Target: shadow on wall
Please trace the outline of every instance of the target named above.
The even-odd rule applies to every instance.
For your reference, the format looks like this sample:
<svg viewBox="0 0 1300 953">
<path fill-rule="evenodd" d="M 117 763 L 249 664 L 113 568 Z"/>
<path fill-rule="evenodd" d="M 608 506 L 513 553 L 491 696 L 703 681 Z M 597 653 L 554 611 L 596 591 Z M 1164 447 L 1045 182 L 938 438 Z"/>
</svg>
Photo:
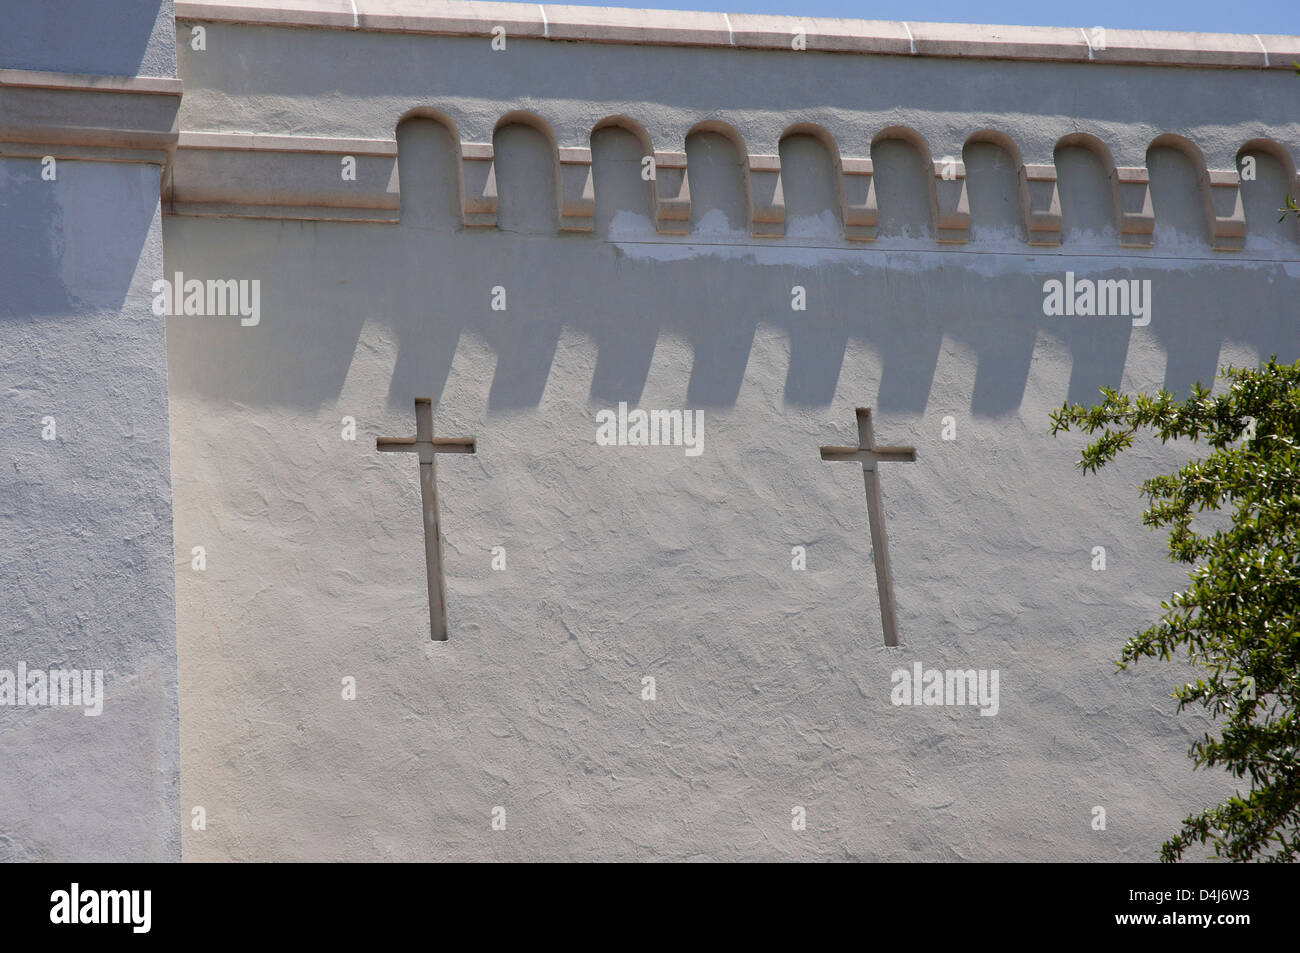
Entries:
<svg viewBox="0 0 1300 953">
<path fill-rule="evenodd" d="M 123 76 L 140 74 L 155 30 L 164 43 L 174 34 L 175 28 L 170 5 L 163 0 L 101 0 L 89 3 L 84 0 L 40 0 L 34 3 L 6 4 L 3 28 L 0 32 L 0 68 L 5 68 Z"/>
<path fill-rule="evenodd" d="M 36 315 L 64 316 L 75 321 L 77 311 L 122 310 L 158 208 L 158 168 L 154 166 L 59 160 L 54 181 L 43 179 L 41 161 L 34 159 L 0 158 L 0 214 L 3 218 L 3 260 L 0 264 L 0 320 L 19 320 Z"/>
<path fill-rule="evenodd" d="M 1040 251 L 1024 244 L 1019 159 L 994 141 L 972 141 L 966 149 L 972 242 L 956 251 L 935 244 L 932 159 L 905 137 L 880 139 L 872 149 L 879 214 L 878 241 L 861 247 L 844 247 L 835 158 L 816 136 L 794 134 L 781 143 L 787 237 L 767 245 L 749 238 L 744 148 L 718 127 L 701 128 L 687 138 L 692 230 L 689 238 L 667 242 L 655 232 L 652 184 L 641 175 L 645 141 L 633 130 L 608 125 L 592 133 L 595 236 L 557 232 L 555 143 L 542 128 L 508 121 L 495 134 L 498 228 L 461 226 L 457 137 L 440 122 L 421 118 L 404 122 L 398 131 L 402 210 L 400 226 L 168 219 L 168 270 L 219 272 L 204 277 L 261 278 L 263 323 L 252 330 L 230 320 L 172 320 L 168 339 L 180 386 L 224 400 L 314 407 L 337 398 L 367 318 L 394 329 L 399 354 L 389 400 L 404 407 L 415 393 L 441 395 L 464 331 L 486 342 L 498 356 L 488 404 L 496 413 L 536 406 L 541 399 L 563 330 L 577 330 L 597 347 L 589 397 L 597 402 L 638 401 L 660 338 L 672 336 L 690 343 L 694 359 L 682 398 L 691 407 L 728 406 L 738 397 L 759 323 L 788 334 L 791 352 L 783 399 L 790 405 L 825 406 L 833 400 L 849 340 L 861 340 L 881 355 L 883 370 L 873 402 L 884 410 L 920 413 L 928 402 L 945 336 L 974 352 L 977 366 L 970 409 L 987 417 L 1015 412 L 1021 403 L 1036 342 L 1043 331 L 1059 340 L 1073 362 L 1065 400 L 1093 401 L 1100 386 L 1119 386 L 1133 335 L 1154 333 L 1169 355 L 1164 384 L 1179 391 L 1214 378 L 1225 341 L 1290 358 L 1300 352 L 1300 330 L 1293 318 L 1295 285 L 1285 261 L 1253 261 L 1212 251 L 1192 165 L 1176 150 L 1153 148 L 1149 162 L 1157 223 L 1154 250 L 1141 254 L 1119 250 L 1112 188 L 1103 158 L 1085 146 L 1067 143 L 1057 150 L 1062 246 Z M 1129 316 L 1045 317 L 1043 282 L 1075 276 L 1152 282 L 1152 322 L 1137 330 Z M 1271 243 L 1294 259 L 1294 236 L 1263 211 L 1288 174 L 1273 155 L 1257 152 L 1258 178 L 1241 184 L 1250 241 Z M 794 287 L 804 287 L 808 310 L 791 309 Z M 505 293 L 506 310 L 492 309 L 496 288 Z"/>
<path fill-rule="evenodd" d="M 1062 251 L 1084 257 L 1084 268 L 1074 269 L 1081 275 L 1087 267 L 1087 256 L 1111 255 L 1119 246 L 1119 232 L 1115 220 L 1111 187 L 1108 176 L 1109 157 L 1083 145 L 1060 145 L 1054 154 L 1059 186 L 1062 223 Z M 1112 321 L 1107 333 L 1096 333 L 1096 327 L 1063 318 L 1062 337 L 1072 354 L 1072 367 L 1067 396 L 1068 402 L 1091 402 L 1097 398 L 1099 387 L 1119 385 L 1129 346 L 1131 325 Z M 1096 271 L 1107 271 L 1106 277 L 1137 278 L 1131 265 L 1122 269 L 1100 259 Z M 1207 244 L 1200 252 L 1206 256 L 1212 254 Z"/>
</svg>

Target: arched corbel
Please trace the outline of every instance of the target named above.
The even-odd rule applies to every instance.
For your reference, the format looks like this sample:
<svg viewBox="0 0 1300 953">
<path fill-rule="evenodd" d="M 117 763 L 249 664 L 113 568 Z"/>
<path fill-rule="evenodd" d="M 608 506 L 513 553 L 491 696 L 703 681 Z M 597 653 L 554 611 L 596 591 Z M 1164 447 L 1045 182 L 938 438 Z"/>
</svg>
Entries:
<svg viewBox="0 0 1300 953">
<path fill-rule="evenodd" d="M 1237 169 L 1222 170 L 1205 170 L 1208 212 L 1214 251 L 1242 251 L 1245 243 L 1245 218 L 1244 207 L 1240 193 L 1240 178 Z"/>
<path fill-rule="evenodd" d="M 844 238 L 850 241 L 875 241 L 878 214 L 874 184 L 872 161 L 868 158 L 844 158 L 835 137 L 824 126 L 814 123 L 799 122 L 787 127 L 781 135 L 782 143 L 788 136 L 801 135 L 808 136 L 818 141 L 826 151 L 836 178 L 835 191 L 839 206 Z"/>
<path fill-rule="evenodd" d="M 966 243 L 969 239 L 970 220 L 969 199 L 966 184 L 966 169 L 962 160 L 949 155 L 933 162 L 936 211 L 936 240 L 942 243 Z"/>
<path fill-rule="evenodd" d="M 595 205 L 591 149 L 584 147 L 559 147 L 558 154 L 560 169 L 560 230 L 575 232 L 593 232 Z"/>
<path fill-rule="evenodd" d="M 686 235 L 690 232 L 691 203 L 687 170 L 687 156 L 684 152 L 654 152 L 655 173 L 654 188 L 656 230 L 661 234 Z"/>
<path fill-rule="evenodd" d="M 874 181 L 872 160 L 868 158 L 840 158 L 840 174 L 843 196 L 842 214 L 845 239 L 853 241 L 874 241 L 877 235 L 878 211 Z"/>
<path fill-rule="evenodd" d="M 1183 136 L 1174 134 L 1164 134 L 1153 139 L 1148 148 L 1172 148 L 1187 157 L 1194 169 L 1213 249 L 1217 251 L 1240 251 L 1245 247 L 1245 216 L 1239 188 L 1240 178 L 1235 167 L 1224 170 L 1210 169 L 1202 151 L 1195 143 Z"/>
<path fill-rule="evenodd" d="M 1062 239 L 1062 217 L 1056 168 L 1054 163 L 1022 163 L 1018 171 L 1020 198 L 1028 243 L 1034 246 L 1059 246 Z"/>
<path fill-rule="evenodd" d="M 492 143 L 460 143 L 463 188 L 462 201 L 464 223 L 466 227 L 495 227 L 497 223 L 497 191 L 494 161 L 494 148 Z"/>
<path fill-rule="evenodd" d="M 1111 185 L 1119 232 L 1120 243 L 1123 247 L 1140 248 L 1151 248 L 1154 243 L 1154 214 L 1149 185 L 1149 174 L 1146 167 L 1127 167 L 1113 166 L 1110 175 Z"/>
<path fill-rule="evenodd" d="M 781 160 L 779 155 L 752 155 L 748 157 L 749 185 L 751 208 L 751 234 L 755 237 L 780 237 L 784 236 L 785 206 L 781 176 Z"/>
</svg>

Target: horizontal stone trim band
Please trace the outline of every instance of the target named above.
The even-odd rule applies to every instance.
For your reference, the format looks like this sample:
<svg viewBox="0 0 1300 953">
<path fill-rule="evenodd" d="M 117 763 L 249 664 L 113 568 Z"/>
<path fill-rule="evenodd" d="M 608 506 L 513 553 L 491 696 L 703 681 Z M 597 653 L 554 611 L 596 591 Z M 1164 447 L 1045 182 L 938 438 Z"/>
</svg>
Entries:
<svg viewBox="0 0 1300 953">
<path fill-rule="evenodd" d="M 397 153 L 397 140 L 331 138 L 325 137 L 285 136 L 241 133 L 183 132 L 179 135 L 178 149 L 208 149 L 308 153 L 321 153 L 395 157 Z"/>
<path fill-rule="evenodd" d="M 475 3 L 428 0 L 176 0 L 175 16 L 179 20 L 333 29 L 487 37 L 499 26 L 511 37 L 584 42 L 791 50 L 797 33 L 808 51 L 969 58 L 1293 70 L 1292 61 L 1300 58 L 1300 36 L 1223 34 L 1108 29 L 1098 35 L 1095 27 L 1040 27 L 901 22 L 509 3 Z"/>
<path fill-rule="evenodd" d="M 0 69 L 0 87 L 92 92 L 171 96 L 178 98 L 182 95 L 183 81 L 176 78 L 75 74 L 13 69 Z"/>
<path fill-rule="evenodd" d="M 397 141 L 201 132 L 189 132 L 181 134 L 162 196 L 175 214 L 325 220 L 391 222 L 398 221 Z"/>
<path fill-rule="evenodd" d="M 4 69 L 0 71 L 0 155 L 25 156 L 37 152 L 63 158 L 161 163 L 177 139 L 176 122 L 183 86 L 181 79 L 107 76 Z"/>
<path fill-rule="evenodd" d="M 164 198 L 173 214 L 395 223 L 401 219 L 397 141 L 209 132 L 182 133 L 164 189 Z M 1193 163 L 1210 246 L 1219 251 L 1241 251 L 1245 227 L 1238 170 L 1207 168 L 1195 145 L 1169 140 Z M 1103 151 L 1094 153 L 1109 181 L 1111 211 L 1120 247 L 1152 248 L 1155 221 L 1148 169 L 1111 163 Z M 841 156 L 831 141 L 826 156 L 836 176 L 837 213 L 846 242 L 868 242 L 876 239 L 878 217 L 873 161 L 866 157 Z M 559 146 L 549 136 L 556 179 L 556 226 L 562 232 L 592 232 L 596 202 L 592 149 L 586 146 Z M 736 173 L 743 176 L 749 229 L 754 239 L 781 238 L 785 233 L 786 203 L 781 155 L 744 153 Z M 965 162 L 952 156 L 929 162 L 926 177 L 933 235 L 938 244 L 962 244 L 969 240 L 971 217 Z M 1025 243 L 1035 246 L 1060 245 L 1062 218 L 1055 163 L 1022 163 L 1017 166 L 1019 208 Z M 498 200 L 494 144 L 456 141 L 461 224 L 470 228 L 497 227 Z M 689 162 L 684 151 L 650 151 L 658 174 L 648 179 L 655 229 L 662 235 L 690 235 L 692 215 Z M 1284 165 L 1284 174 L 1300 188 L 1289 154 L 1278 148 L 1269 150 Z M 1256 148 L 1270 145 L 1257 139 Z"/>
<path fill-rule="evenodd" d="M 294 205 L 266 205 L 233 203 L 172 201 L 167 204 L 166 212 L 171 215 L 205 218 L 241 218 L 292 221 L 315 221 L 348 222 L 362 224 L 395 224 L 399 221 L 397 211 L 378 208 L 354 208 L 334 206 L 298 204 Z"/>
<path fill-rule="evenodd" d="M 168 148 L 137 148 L 93 145 L 75 142 L 58 143 L 49 141 L 29 142 L 6 140 L 0 135 L 0 158 L 43 159 L 48 156 L 61 160 L 95 161 L 100 162 L 133 162 L 165 166 L 169 160 Z"/>
</svg>

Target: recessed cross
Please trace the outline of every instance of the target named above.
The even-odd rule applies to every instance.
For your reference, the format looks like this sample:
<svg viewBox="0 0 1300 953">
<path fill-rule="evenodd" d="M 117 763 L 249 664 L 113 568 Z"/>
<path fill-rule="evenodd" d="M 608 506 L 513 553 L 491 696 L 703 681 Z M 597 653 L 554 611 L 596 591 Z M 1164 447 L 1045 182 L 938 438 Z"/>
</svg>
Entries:
<svg viewBox="0 0 1300 953">
<path fill-rule="evenodd" d="M 824 446 L 820 448 L 821 459 L 829 461 L 860 461 L 863 466 L 870 529 L 878 587 L 885 644 L 891 646 L 898 646 L 896 610 L 889 563 L 882 495 L 876 466 L 878 462 L 915 462 L 917 450 L 913 447 L 881 447 L 875 445 L 870 408 L 860 407 L 856 411 L 859 439 L 859 447 Z"/>
<path fill-rule="evenodd" d="M 440 453 L 476 453 L 475 438 L 434 438 L 433 432 L 432 399 L 416 397 L 415 402 L 416 436 L 403 438 L 376 438 L 376 450 L 386 452 L 417 452 L 419 461 L 428 593 L 430 610 L 431 640 L 447 641 L 446 591 L 442 565 L 443 550 L 436 487 L 435 454 Z"/>
</svg>

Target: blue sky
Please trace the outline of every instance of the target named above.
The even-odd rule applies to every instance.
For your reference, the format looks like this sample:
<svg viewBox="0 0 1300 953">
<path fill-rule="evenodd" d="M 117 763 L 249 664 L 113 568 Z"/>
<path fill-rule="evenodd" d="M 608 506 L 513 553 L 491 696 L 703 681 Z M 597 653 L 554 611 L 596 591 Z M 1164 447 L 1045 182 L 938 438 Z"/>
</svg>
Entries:
<svg viewBox="0 0 1300 953">
<path fill-rule="evenodd" d="M 1116 29 L 1152 29 L 1210 32 L 1300 34 L 1300 0 L 1148 0 L 1091 0 L 1087 3 L 1064 3 L 1051 0 L 985 0 L 979 4 L 966 0 L 883 0 L 879 2 L 856 2 L 844 0 L 639 0 L 560 0 L 565 3 L 588 6 L 606 6 L 894 20 L 1088 27 L 1101 26 Z"/>
</svg>

